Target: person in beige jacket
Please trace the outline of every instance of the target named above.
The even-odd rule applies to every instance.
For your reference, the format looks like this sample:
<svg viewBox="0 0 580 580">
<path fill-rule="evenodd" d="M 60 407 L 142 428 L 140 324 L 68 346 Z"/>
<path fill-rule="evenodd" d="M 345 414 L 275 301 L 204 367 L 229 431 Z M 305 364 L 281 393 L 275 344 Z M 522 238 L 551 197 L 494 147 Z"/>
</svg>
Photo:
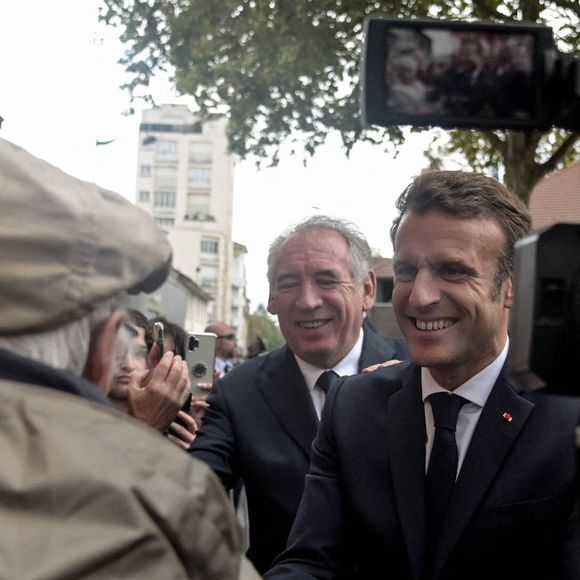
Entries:
<svg viewBox="0 0 580 580">
<path fill-rule="evenodd" d="M 162 284 L 170 271 L 171 250 L 163 233 L 150 216 L 120 196 L 70 176 L 0 138 L 0 441 L 0 522 L 0 580 L 99 579 L 255 579 L 260 577 L 242 554 L 242 539 L 233 510 L 219 481 L 203 463 L 187 456 L 158 432 L 112 408 L 107 397 L 110 382 L 132 339 L 125 311 L 118 306 L 124 292 L 152 292 Z"/>
</svg>

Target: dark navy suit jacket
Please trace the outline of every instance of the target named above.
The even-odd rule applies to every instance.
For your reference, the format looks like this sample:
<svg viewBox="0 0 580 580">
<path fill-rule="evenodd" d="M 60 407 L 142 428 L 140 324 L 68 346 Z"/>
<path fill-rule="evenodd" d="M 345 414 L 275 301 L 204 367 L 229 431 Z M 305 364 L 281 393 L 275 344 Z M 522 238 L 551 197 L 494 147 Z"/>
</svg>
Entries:
<svg viewBox="0 0 580 580">
<path fill-rule="evenodd" d="M 420 369 L 410 362 L 363 375 L 358 375 L 340 381 L 329 391 L 317 437 L 313 445 L 312 462 L 303 497 L 289 541 L 289 547 L 265 578 L 270 579 L 374 578 L 379 576 L 399 580 L 420 580 L 424 577 L 425 529 L 424 497 L 426 432 L 420 382 Z M 580 421 L 580 400 L 543 394 L 518 395 L 503 370 L 496 382 L 481 415 L 460 472 L 442 530 L 433 578 L 440 580 L 578 580 L 580 551 L 577 518 L 573 511 L 577 480 L 577 462 L 573 431 Z"/>
<path fill-rule="evenodd" d="M 260 572 L 267 570 L 276 556 L 284 549 L 303 491 L 305 475 L 308 471 L 312 442 L 318 429 L 318 419 L 309 393 L 293 354 L 287 346 L 267 354 L 251 359 L 215 382 L 208 400 L 210 406 L 204 419 L 203 425 L 191 449 L 193 455 L 209 464 L 229 490 L 242 478 L 245 486 L 248 501 L 250 536 L 249 557 Z M 408 357 L 404 341 L 387 339 L 366 325 L 359 369 L 394 358 Z"/>
</svg>

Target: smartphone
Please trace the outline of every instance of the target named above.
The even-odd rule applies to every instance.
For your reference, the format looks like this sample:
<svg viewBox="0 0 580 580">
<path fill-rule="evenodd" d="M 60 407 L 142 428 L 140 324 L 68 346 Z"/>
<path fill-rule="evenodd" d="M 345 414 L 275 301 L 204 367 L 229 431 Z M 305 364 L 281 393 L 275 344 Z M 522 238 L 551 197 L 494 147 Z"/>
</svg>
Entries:
<svg viewBox="0 0 580 580">
<path fill-rule="evenodd" d="M 215 352 L 217 335 L 213 333 L 196 333 L 188 332 L 185 341 L 185 353 L 191 384 L 193 398 L 207 395 L 207 389 L 203 389 L 199 386 L 201 383 L 210 384 L 213 382 L 214 367 L 215 361 Z"/>
<path fill-rule="evenodd" d="M 155 322 L 153 326 L 153 337 L 154 341 L 157 345 L 158 348 L 159 358 L 163 357 L 164 351 L 164 326 L 162 322 Z"/>
</svg>

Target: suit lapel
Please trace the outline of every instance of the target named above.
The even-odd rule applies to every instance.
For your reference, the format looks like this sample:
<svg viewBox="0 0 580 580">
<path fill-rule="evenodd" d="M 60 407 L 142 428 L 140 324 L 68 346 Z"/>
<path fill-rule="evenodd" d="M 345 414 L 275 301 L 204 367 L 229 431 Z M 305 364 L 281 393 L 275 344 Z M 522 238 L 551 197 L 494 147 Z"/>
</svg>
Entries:
<svg viewBox="0 0 580 580">
<path fill-rule="evenodd" d="M 314 406 L 303 377 L 291 350 L 286 346 L 272 353 L 270 363 L 266 371 L 265 380 L 259 383 L 259 388 L 273 413 L 289 436 L 302 448 L 308 459 L 310 458 L 311 445 L 318 429 L 318 420 Z M 393 357 L 394 351 L 391 347 L 369 328 L 365 328 L 362 351 L 359 363 L 359 371 L 368 366 L 382 362 Z"/>
<path fill-rule="evenodd" d="M 436 578 L 456 542 L 494 480 L 506 456 L 512 447 L 533 409 L 534 405 L 521 397 L 512 389 L 502 373 L 497 380 L 482 412 L 464 461 L 451 499 L 447 516 L 443 525 L 434 573 Z M 507 411 L 512 421 L 506 420 L 503 416 Z"/>
<path fill-rule="evenodd" d="M 358 368 L 359 372 L 366 367 L 393 359 L 395 353 L 394 349 L 389 343 L 374 332 L 372 330 L 369 326 L 363 323 L 364 336 L 362 350 Z"/>
<path fill-rule="evenodd" d="M 312 442 L 316 434 L 318 426 L 318 420 L 314 406 L 301 372 L 290 349 L 286 346 L 272 354 L 272 360 L 265 374 L 265 380 L 261 381 L 258 387 L 267 403 L 289 437 L 295 441 L 304 452 L 309 461 Z"/>
<path fill-rule="evenodd" d="M 417 579 L 421 577 L 422 571 L 425 538 L 424 533 L 425 509 L 424 494 L 425 466 L 425 449 L 426 433 L 420 381 L 420 369 L 412 365 L 402 380 L 403 388 L 390 397 L 387 428 L 388 436 L 389 455 L 395 499 L 414 577 Z"/>
</svg>

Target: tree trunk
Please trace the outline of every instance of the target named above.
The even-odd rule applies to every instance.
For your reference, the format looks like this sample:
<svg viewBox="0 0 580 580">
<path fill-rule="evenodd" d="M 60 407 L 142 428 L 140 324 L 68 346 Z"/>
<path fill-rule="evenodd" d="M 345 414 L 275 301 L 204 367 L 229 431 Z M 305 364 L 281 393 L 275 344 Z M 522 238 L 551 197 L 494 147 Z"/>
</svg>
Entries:
<svg viewBox="0 0 580 580">
<path fill-rule="evenodd" d="M 538 132 L 530 132 L 516 131 L 507 133 L 504 157 L 505 176 L 504 181 L 506 186 L 515 193 L 528 205 L 531 192 L 534 187 L 543 176 L 544 172 L 542 168 L 535 160 L 535 153 L 542 134 Z"/>
</svg>

